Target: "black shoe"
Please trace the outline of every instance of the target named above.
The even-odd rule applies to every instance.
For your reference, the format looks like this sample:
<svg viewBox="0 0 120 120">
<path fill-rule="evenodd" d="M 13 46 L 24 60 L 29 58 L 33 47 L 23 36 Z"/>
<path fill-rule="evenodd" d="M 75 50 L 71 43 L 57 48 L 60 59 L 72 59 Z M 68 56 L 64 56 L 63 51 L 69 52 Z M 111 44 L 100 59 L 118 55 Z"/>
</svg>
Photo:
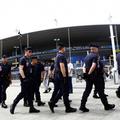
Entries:
<svg viewBox="0 0 120 120">
<path fill-rule="evenodd" d="M 42 93 L 48 93 L 48 91 L 46 90 Z"/>
<path fill-rule="evenodd" d="M 8 106 L 4 103 L 2 103 L 1 106 L 3 108 L 8 108 Z"/>
<path fill-rule="evenodd" d="M 85 107 L 80 107 L 79 110 L 81 110 L 83 112 L 89 112 L 89 109 Z"/>
<path fill-rule="evenodd" d="M 58 107 L 57 103 L 56 105 L 55 103 L 54 107 Z"/>
<path fill-rule="evenodd" d="M 36 109 L 37 108 L 31 107 L 30 106 L 29 113 L 39 113 L 41 111 Z"/>
<path fill-rule="evenodd" d="M 114 104 L 108 104 L 105 108 L 105 110 L 111 110 L 116 107 L 115 106 Z"/>
<path fill-rule="evenodd" d="M 24 102 L 23 106 L 25 107 L 29 107 L 29 104 L 25 102 Z"/>
<path fill-rule="evenodd" d="M 48 88 L 49 93 L 52 89 L 50 88 Z"/>
<path fill-rule="evenodd" d="M 109 97 L 107 96 L 109 95 L 105 94 L 106 97 Z"/>
<path fill-rule="evenodd" d="M 69 100 L 69 103 L 73 102 L 71 101 L 73 100 Z"/>
<path fill-rule="evenodd" d="M 93 95 L 93 98 L 99 99 L 100 97 L 96 95 Z"/>
<path fill-rule="evenodd" d="M 10 107 L 10 113 L 13 114 L 14 114 L 15 106 L 12 104 Z"/>
<path fill-rule="evenodd" d="M 49 107 L 52 113 L 54 113 L 54 108 L 55 104 L 54 106 L 52 102 L 48 102 Z"/>
<path fill-rule="evenodd" d="M 39 106 L 44 106 L 45 104 L 45 102 L 40 101 L 36 104 Z"/>
<path fill-rule="evenodd" d="M 71 108 L 67 108 L 65 111 L 66 113 L 70 113 L 75 112 L 78 110 L 75 108 L 69 107 Z"/>
</svg>

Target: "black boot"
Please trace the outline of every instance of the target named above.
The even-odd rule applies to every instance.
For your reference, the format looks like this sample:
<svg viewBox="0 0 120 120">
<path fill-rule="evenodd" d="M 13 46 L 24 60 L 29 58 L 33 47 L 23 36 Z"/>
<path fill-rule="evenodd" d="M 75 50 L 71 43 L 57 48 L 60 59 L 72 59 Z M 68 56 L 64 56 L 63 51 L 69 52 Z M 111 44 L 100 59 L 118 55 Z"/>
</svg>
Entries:
<svg viewBox="0 0 120 120">
<path fill-rule="evenodd" d="M 28 107 L 29 107 L 29 106 L 28 102 L 24 102 L 23 106 Z"/>
<path fill-rule="evenodd" d="M 46 90 L 42 93 L 48 93 L 50 91 Z"/>
<path fill-rule="evenodd" d="M 78 109 L 81 110 L 83 112 L 89 112 L 89 109 L 84 106 L 83 108 L 82 106 Z"/>
<path fill-rule="evenodd" d="M 76 112 L 78 110 L 75 108 L 70 107 L 66 109 L 65 112 L 68 113 Z"/>
<path fill-rule="evenodd" d="M 31 107 L 30 106 L 29 113 L 39 113 L 41 111 L 36 109 L 37 108 Z"/>
<path fill-rule="evenodd" d="M 17 105 L 12 104 L 10 107 L 10 113 L 13 114 L 14 114 L 15 106 Z"/>
<path fill-rule="evenodd" d="M 40 106 L 44 106 L 45 104 L 45 102 L 40 101 L 36 103 L 38 104 L 36 105 Z"/>
<path fill-rule="evenodd" d="M 2 102 L 1 107 L 4 108 L 8 108 L 8 106 L 4 103 L 6 102 Z"/>
<path fill-rule="evenodd" d="M 48 103 L 50 109 L 52 113 L 54 113 L 54 109 L 55 105 L 50 101 Z"/>
<path fill-rule="evenodd" d="M 107 104 L 109 105 L 105 106 L 105 110 L 111 110 L 116 107 L 115 106 L 114 104 L 113 104 Z"/>
<path fill-rule="evenodd" d="M 49 93 L 52 89 L 50 88 L 48 88 Z"/>
</svg>

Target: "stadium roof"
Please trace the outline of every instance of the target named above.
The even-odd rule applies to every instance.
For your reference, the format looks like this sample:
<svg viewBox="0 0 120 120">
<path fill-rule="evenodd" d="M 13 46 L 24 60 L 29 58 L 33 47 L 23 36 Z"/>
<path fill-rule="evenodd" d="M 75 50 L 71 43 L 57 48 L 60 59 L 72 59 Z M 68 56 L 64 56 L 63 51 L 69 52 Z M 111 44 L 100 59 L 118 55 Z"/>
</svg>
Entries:
<svg viewBox="0 0 120 120">
<path fill-rule="evenodd" d="M 94 42 L 102 46 L 108 45 L 112 45 L 111 44 L 110 38 L 109 25 L 89 25 L 87 26 L 79 26 L 69 27 L 70 33 L 71 46 L 73 47 L 76 46 L 87 46 L 91 43 L 95 43 Z M 60 39 L 60 42 L 64 43 L 68 48 L 68 27 L 64 27 L 66 28 L 49 29 L 49 30 L 38 31 L 30 33 L 28 33 L 29 35 L 29 41 L 30 45 L 34 50 L 35 51 L 41 51 L 53 49 L 56 47 L 56 43 L 55 43 L 54 39 Z M 27 42 L 27 34 L 23 34 L 21 38 L 21 36 L 16 36 L 4 39 L 3 40 L 3 53 L 6 54 L 13 55 L 11 54 L 15 51 L 14 48 L 15 46 L 19 46 L 19 48 L 21 43 L 23 49 L 26 46 Z M 120 37 L 120 24 L 116 25 L 117 31 L 118 41 Z"/>
</svg>

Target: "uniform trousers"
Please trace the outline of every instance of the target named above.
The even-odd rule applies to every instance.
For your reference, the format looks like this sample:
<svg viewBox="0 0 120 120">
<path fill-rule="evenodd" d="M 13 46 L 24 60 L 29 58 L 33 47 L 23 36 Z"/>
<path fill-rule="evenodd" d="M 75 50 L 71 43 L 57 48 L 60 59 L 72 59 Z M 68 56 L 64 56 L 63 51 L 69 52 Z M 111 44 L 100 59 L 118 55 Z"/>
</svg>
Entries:
<svg viewBox="0 0 120 120">
<path fill-rule="evenodd" d="M 67 110 L 68 109 L 69 109 L 70 106 L 69 101 L 69 89 L 68 78 L 64 79 L 61 74 L 55 74 L 54 85 L 54 90 L 51 98 L 50 101 L 55 105 L 61 97 L 62 95 L 63 97 L 64 104 Z"/>
<path fill-rule="evenodd" d="M 100 76 L 94 76 L 94 75 L 86 79 L 86 87 L 82 97 L 81 104 L 81 106 L 85 107 L 87 100 L 91 92 L 93 85 L 94 84 L 97 90 L 100 97 L 101 101 L 105 107 L 106 105 L 107 107 L 108 103 L 107 99 L 104 93 L 104 83 L 102 79 L 104 79 Z"/>
<path fill-rule="evenodd" d="M 13 104 L 16 106 L 21 99 L 26 98 L 28 101 L 29 106 L 32 107 L 33 107 L 33 98 L 32 97 L 34 93 L 33 90 L 33 82 L 31 80 L 25 79 L 27 80 L 23 79 L 25 80 L 21 80 L 21 91 L 17 96 L 14 101 Z"/>
<path fill-rule="evenodd" d="M 41 101 L 40 91 L 39 88 L 40 90 L 41 81 L 40 80 L 36 80 L 35 83 L 34 88 L 34 92 L 36 99 L 37 102 Z"/>
</svg>

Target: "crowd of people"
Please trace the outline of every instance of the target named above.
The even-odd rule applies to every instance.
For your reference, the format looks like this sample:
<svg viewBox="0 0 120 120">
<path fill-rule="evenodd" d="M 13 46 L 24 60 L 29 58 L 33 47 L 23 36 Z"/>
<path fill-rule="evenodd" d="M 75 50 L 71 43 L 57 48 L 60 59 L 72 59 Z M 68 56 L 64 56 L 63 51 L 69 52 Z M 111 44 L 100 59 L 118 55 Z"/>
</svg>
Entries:
<svg viewBox="0 0 120 120">
<path fill-rule="evenodd" d="M 65 54 L 65 46 L 62 44 L 58 44 L 58 48 L 57 46 L 58 52 L 55 61 L 50 65 L 46 64 L 45 67 L 36 56 L 32 56 L 32 49 L 31 47 L 25 48 L 24 55 L 20 58 L 19 63 L 19 77 L 21 84 L 21 89 L 20 93 L 16 96 L 12 103 L 10 107 L 10 113 L 13 114 L 15 113 L 15 109 L 20 100 L 23 99 L 24 101 L 24 106 L 29 107 L 29 113 L 38 113 L 41 111 L 34 107 L 34 101 L 36 102 L 38 106 L 44 106 L 45 104 L 46 103 L 41 100 L 40 89 L 39 91 L 42 81 L 45 89 L 44 93 L 47 93 L 51 91 L 51 89 L 49 86 L 49 81 L 53 81 L 54 87 L 52 95 L 49 101 L 48 100 L 48 105 L 51 112 L 53 113 L 55 112 L 54 108 L 58 105 L 55 104 L 62 98 L 65 106 L 65 112 L 67 113 L 76 112 L 77 108 L 71 107 L 69 96 L 70 93 L 73 93 L 72 79 L 73 69 L 73 65 L 70 61 L 66 59 Z M 115 108 L 115 104 L 109 104 L 107 99 L 107 95 L 104 92 L 105 87 L 104 74 L 104 66 L 100 59 L 99 50 L 99 46 L 95 45 L 91 45 L 90 48 L 90 54 L 85 57 L 83 68 L 83 79 L 85 80 L 86 84 L 85 90 L 82 96 L 81 102 L 80 105 L 79 110 L 83 112 L 89 112 L 89 110 L 86 106 L 86 103 L 89 96 L 91 92 L 93 85 L 95 86 L 94 98 L 100 98 L 105 110 L 110 110 Z M 6 90 L 11 83 L 11 67 L 8 63 L 7 57 L 5 54 L 2 59 L 2 63 L 0 65 L 0 101 L 1 105 L 3 108 L 7 108 L 7 106 L 5 102 L 6 98 Z M 116 91 L 118 97 L 120 92 L 120 91 Z M 95 97 L 98 93 L 99 97 Z"/>
</svg>

